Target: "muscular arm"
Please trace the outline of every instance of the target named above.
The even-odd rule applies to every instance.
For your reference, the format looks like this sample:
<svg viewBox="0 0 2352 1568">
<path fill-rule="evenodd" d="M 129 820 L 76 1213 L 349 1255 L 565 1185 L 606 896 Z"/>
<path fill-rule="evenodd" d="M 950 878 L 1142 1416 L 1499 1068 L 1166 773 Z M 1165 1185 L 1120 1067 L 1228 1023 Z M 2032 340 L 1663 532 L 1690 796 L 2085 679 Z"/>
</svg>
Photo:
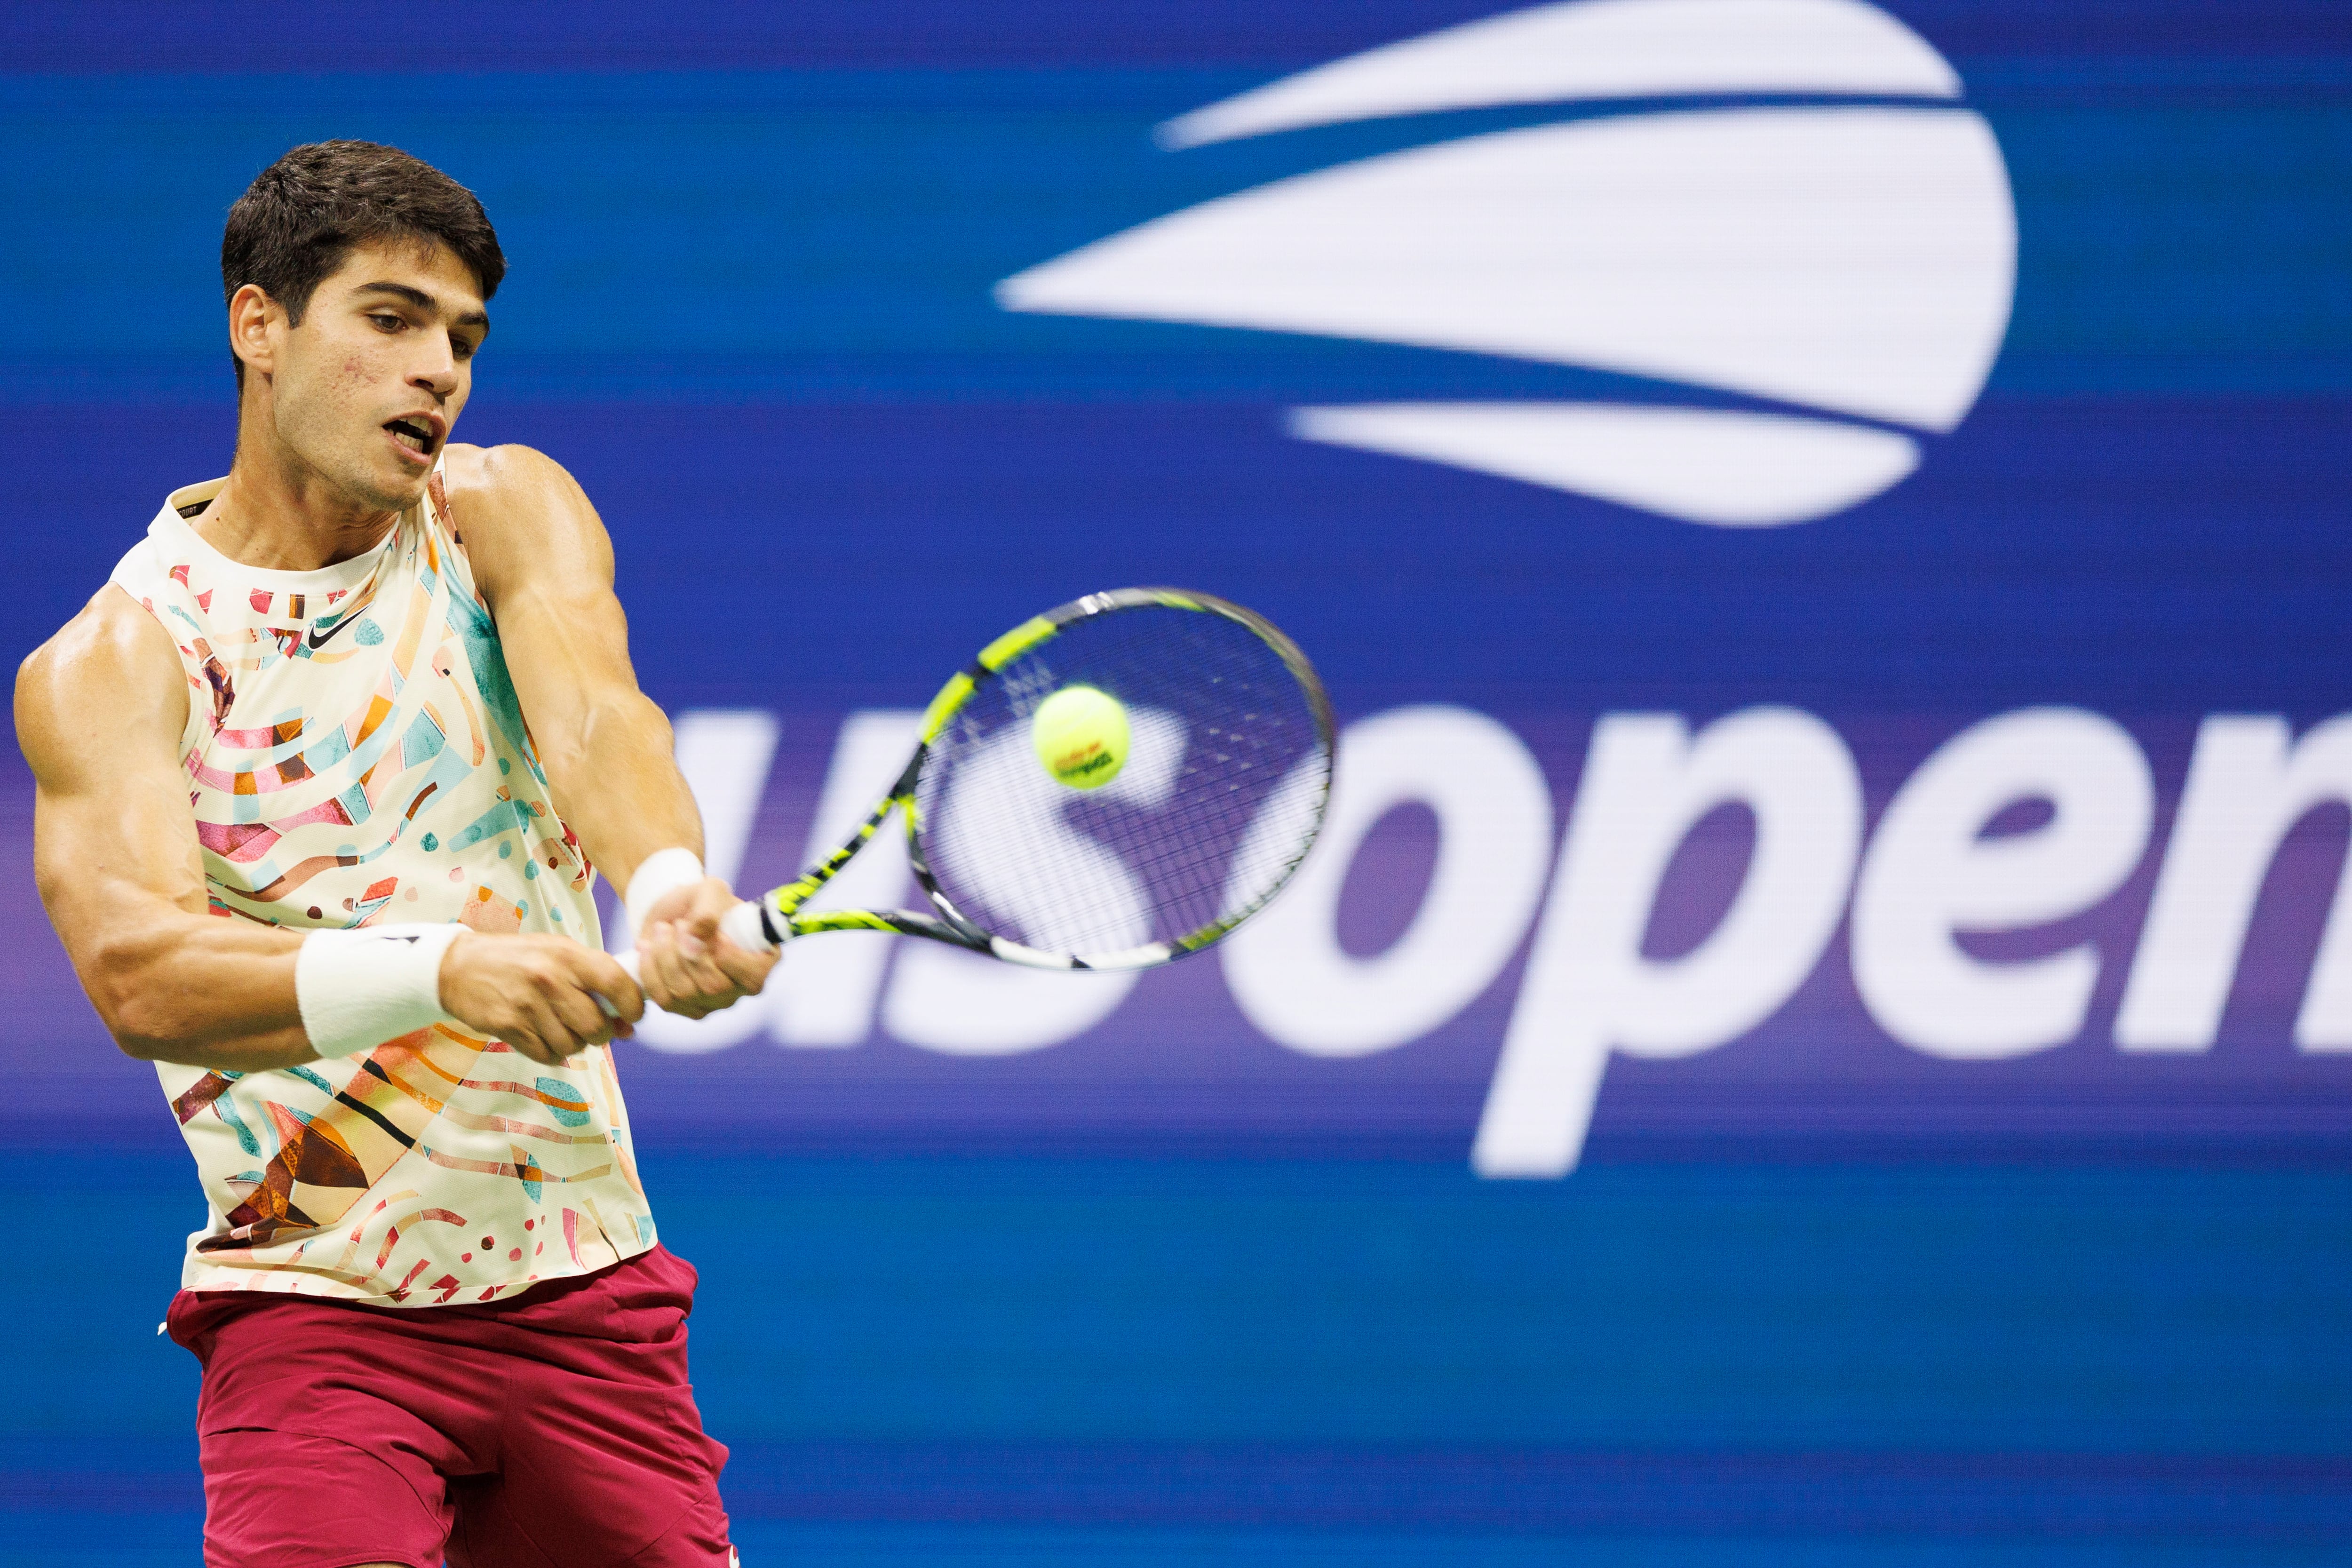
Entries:
<svg viewBox="0 0 2352 1568">
<path fill-rule="evenodd" d="M 609 537 L 587 496 L 562 466 L 529 447 L 450 447 L 446 460 L 450 501 L 478 581 L 496 623 L 506 660 L 558 810 L 617 889 L 625 889 L 635 868 L 656 851 L 677 846 L 702 852 L 699 811 L 674 761 L 672 731 L 663 710 L 639 689 L 628 650 L 626 620 L 614 586 L 614 564 Z M 735 897 L 723 882 L 713 879 L 665 898 L 636 938 L 646 991 L 658 1004 L 697 1016 L 761 989 L 773 956 L 747 953 L 719 937 L 717 921 Z"/>
<path fill-rule="evenodd" d="M 116 1042 L 131 1057 L 236 1071 L 262 1070 L 314 1059 L 297 996 L 296 961 L 303 933 L 209 914 L 201 851 L 179 755 L 188 697 L 177 656 L 162 628 L 122 592 L 110 585 L 21 668 L 15 701 L 18 738 L 37 779 L 35 870 L 42 898 L 85 990 Z M 641 1013 L 643 998 L 612 962 L 561 937 L 469 935 L 450 947 L 440 970 L 441 1005 L 463 1022 L 548 1063 L 614 1032 L 593 999 L 602 993 L 631 1019 Z"/>
<path fill-rule="evenodd" d="M 672 730 L 662 710 L 639 689 L 627 650 L 627 623 L 614 587 L 614 563 L 609 538 L 585 495 L 562 468 L 531 449 L 451 447 L 446 462 L 450 499 L 476 577 L 491 609 L 513 681 L 559 812 L 615 887 L 625 889 L 636 866 L 656 850 L 679 845 L 700 852 L 699 811 L 674 763 Z"/>
<path fill-rule="evenodd" d="M 91 1002 L 122 1049 L 133 1056 L 241 1071 L 285 1066 L 312 1058 L 296 998 L 295 962 L 299 934 L 247 921 L 209 916 L 199 846 L 178 753 L 188 699 L 178 658 L 163 629 L 121 591 L 110 585 L 20 669 L 16 696 L 17 736 L 36 775 L 36 873 L 43 900 Z"/>
</svg>

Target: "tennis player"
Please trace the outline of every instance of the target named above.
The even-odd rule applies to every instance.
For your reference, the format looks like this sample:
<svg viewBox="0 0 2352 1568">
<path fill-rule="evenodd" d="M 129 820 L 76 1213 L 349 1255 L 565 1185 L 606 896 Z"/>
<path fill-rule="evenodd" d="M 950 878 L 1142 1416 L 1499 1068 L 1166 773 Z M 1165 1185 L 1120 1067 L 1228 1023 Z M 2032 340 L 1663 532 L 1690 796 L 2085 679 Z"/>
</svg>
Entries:
<svg viewBox="0 0 2352 1568">
<path fill-rule="evenodd" d="M 190 1244 L 167 1327 L 204 1364 L 199 1416 L 211 1568 L 584 1568 L 731 1563 L 717 1479 L 727 1451 L 703 1433 L 684 1353 L 695 1271 L 658 1244 L 606 1043 L 654 1004 L 698 1016 L 760 990 L 772 963 L 719 937 L 731 890 L 699 866 L 700 826 L 662 711 L 636 688 L 606 531 L 570 475 L 535 450 L 451 445 L 506 262 L 479 202 L 444 174 L 391 147 L 341 141 L 296 148 L 262 173 L 228 214 L 222 258 L 240 418 L 229 476 L 174 491 L 97 595 L 19 673 L 17 733 L 37 779 L 37 864 L 41 894 L 86 990 L 122 1050 L 155 1063 L 212 1209 Z M 591 882 L 598 866 L 624 889 L 642 959 L 643 991 L 603 950 Z"/>
</svg>

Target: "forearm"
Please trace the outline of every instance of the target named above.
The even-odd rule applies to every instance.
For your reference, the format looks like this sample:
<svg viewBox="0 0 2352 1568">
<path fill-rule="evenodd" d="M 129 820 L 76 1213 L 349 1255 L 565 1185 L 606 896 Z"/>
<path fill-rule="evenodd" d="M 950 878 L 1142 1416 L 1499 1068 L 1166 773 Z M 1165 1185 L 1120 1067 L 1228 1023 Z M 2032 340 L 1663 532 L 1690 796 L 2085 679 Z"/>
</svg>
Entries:
<svg viewBox="0 0 2352 1568">
<path fill-rule="evenodd" d="M 499 629 L 505 658 L 559 813 L 609 881 L 625 892 L 646 858 L 668 848 L 701 855 L 701 822 L 694 799 L 673 759 L 674 737 L 661 709 L 640 691 L 628 655 L 629 627 L 614 587 L 614 563 L 610 540 L 583 492 L 558 464 L 526 448 L 502 447 L 456 462 L 451 500 L 464 523 L 475 576 Z"/>
<path fill-rule="evenodd" d="M 638 987 L 610 958 L 567 938 L 543 933 L 478 934 L 456 924 L 413 923 L 295 932 L 246 922 L 185 916 L 148 921 L 139 936 L 100 944 L 68 942 L 94 1002 L 123 1050 L 134 1057 L 242 1073 L 355 1055 L 429 1027 L 450 1025 L 503 1042 L 535 1061 L 551 1065 L 627 1029 L 644 1007 Z"/>
<path fill-rule="evenodd" d="M 90 943 L 77 963 L 94 1005 L 121 1048 L 134 1058 L 233 1071 L 262 1070 L 312 1060 L 317 1055 L 303 1026 L 295 977 L 302 934 L 247 921 L 173 911 L 151 916 Z"/>
<path fill-rule="evenodd" d="M 551 745 L 541 755 L 554 804 L 593 861 L 617 889 L 625 890 L 636 868 L 657 850 L 677 847 L 700 854 L 703 841 L 698 809 L 673 758 L 674 739 L 667 719 L 653 700 L 633 688 L 599 697 L 564 730 L 575 737 L 568 745 Z"/>
</svg>

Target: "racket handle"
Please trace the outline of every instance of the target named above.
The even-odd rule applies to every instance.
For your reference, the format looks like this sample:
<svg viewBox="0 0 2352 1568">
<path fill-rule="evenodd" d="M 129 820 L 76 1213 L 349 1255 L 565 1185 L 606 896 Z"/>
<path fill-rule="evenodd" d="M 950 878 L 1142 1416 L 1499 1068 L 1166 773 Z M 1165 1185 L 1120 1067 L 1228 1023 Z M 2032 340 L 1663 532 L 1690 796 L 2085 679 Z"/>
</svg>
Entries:
<svg viewBox="0 0 2352 1568">
<path fill-rule="evenodd" d="M 746 900 L 735 904 L 722 915 L 719 924 L 721 935 L 745 952 L 766 952 L 776 951 L 778 944 L 769 939 L 761 907 L 757 901 Z"/>
</svg>

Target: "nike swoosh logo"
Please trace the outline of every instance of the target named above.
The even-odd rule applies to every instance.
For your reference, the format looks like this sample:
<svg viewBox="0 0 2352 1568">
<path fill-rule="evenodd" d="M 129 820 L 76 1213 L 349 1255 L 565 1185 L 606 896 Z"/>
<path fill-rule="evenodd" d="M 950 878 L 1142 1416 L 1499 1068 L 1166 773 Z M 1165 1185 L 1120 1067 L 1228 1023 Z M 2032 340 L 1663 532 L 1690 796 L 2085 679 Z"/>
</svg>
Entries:
<svg viewBox="0 0 2352 1568">
<path fill-rule="evenodd" d="M 307 647 L 309 651 L 314 652 L 324 647 L 326 643 L 360 617 L 354 614 L 347 612 L 345 616 L 338 621 L 322 635 L 314 628 L 307 634 Z"/>
</svg>

